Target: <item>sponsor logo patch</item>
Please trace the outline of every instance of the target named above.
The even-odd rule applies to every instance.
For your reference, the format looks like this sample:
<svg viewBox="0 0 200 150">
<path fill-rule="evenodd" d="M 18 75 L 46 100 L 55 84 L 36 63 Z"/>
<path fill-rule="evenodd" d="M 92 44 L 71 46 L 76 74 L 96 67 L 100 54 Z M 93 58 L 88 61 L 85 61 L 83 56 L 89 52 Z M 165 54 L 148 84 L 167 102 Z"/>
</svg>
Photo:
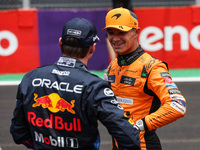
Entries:
<svg viewBox="0 0 200 150">
<path fill-rule="evenodd" d="M 170 95 L 171 100 L 172 99 L 176 99 L 185 100 L 185 99 L 182 95 L 176 94 L 172 94 L 174 95 Z"/>
<path fill-rule="evenodd" d="M 104 94 L 107 96 L 114 96 L 114 92 L 109 88 L 105 88 L 104 90 Z"/>
<path fill-rule="evenodd" d="M 116 82 L 115 81 L 115 75 L 108 75 L 108 81 L 112 83 Z"/>
<path fill-rule="evenodd" d="M 134 78 L 128 77 L 126 76 L 122 76 L 120 83 L 129 85 L 134 86 L 135 82 L 136 79 Z"/>
<path fill-rule="evenodd" d="M 149 70 L 154 63 L 159 62 L 159 60 L 155 58 L 152 58 L 147 64 L 145 67 L 146 67 L 146 70 Z"/>
<path fill-rule="evenodd" d="M 83 85 L 76 85 L 72 87 L 70 83 L 65 82 L 51 81 L 50 79 L 42 78 L 35 78 L 34 80 L 33 78 L 32 85 L 32 86 L 36 87 L 40 87 L 44 88 L 44 87 L 49 89 L 53 89 L 61 91 L 72 92 L 79 94 L 81 94 L 82 93 Z"/>
<path fill-rule="evenodd" d="M 32 126 L 41 127 L 52 129 L 58 130 L 69 131 L 81 132 L 81 120 L 78 118 L 71 118 L 69 122 L 69 118 L 63 118 L 63 117 L 51 114 L 49 115 L 51 116 L 39 116 L 34 112 L 28 111 L 27 113 L 28 121 Z"/>
<path fill-rule="evenodd" d="M 119 97 L 118 96 L 116 97 L 118 102 L 122 104 L 126 104 L 133 105 L 133 99 L 129 98 Z"/>
<path fill-rule="evenodd" d="M 119 103 L 116 99 L 114 99 L 110 101 L 112 102 L 110 103 L 117 105 L 118 109 L 124 110 L 124 109 Z"/>
<path fill-rule="evenodd" d="M 52 73 L 55 74 L 62 76 L 69 76 L 70 72 L 68 71 L 62 71 L 55 69 L 54 70 L 53 68 Z"/>
<path fill-rule="evenodd" d="M 52 93 L 48 95 L 43 96 L 38 98 L 38 94 L 34 93 L 34 99 L 35 103 L 31 106 L 33 107 L 37 107 L 41 106 L 43 108 L 48 108 L 50 112 L 57 113 L 59 111 L 65 112 L 64 111 L 66 110 L 71 113 L 74 114 L 75 114 L 75 111 L 73 109 L 75 101 L 76 100 L 73 100 L 70 102 L 67 101 L 62 98 L 56 93 Z"/>
<path fill-rule="evenodd" d="M 172 94 L 171 96 L 170 94 L 171 101 L 177 102 L 178 103 L 184 106 L 185 108 L 186 104 L 185 99 L 182 95 L 176 94 Z"/>
<path fill-rule="evenodd" d="M 185 107 L 175 102 L 173 102 L 169 105 L 178 111 L 182 114 L 184 114 L 186 110 Z"/>
<path fill-rule="evenodd" d="M 38 142 L 48 145 L 50 145 L 54 147 L 60 148 L 69 147 L 74 148 L 78 148 L 79 146 L 78 139 L 76 138 L 68 137 L 56 136 L 56 137 L 51 135 L 47 136 L 45 136 L 41 133 L 39 133 L 35 131 L 34 130 L 35 141 Z"/>
<path fill-rule="evenodd" d="M 176 102 L 184 106 L 185 107 L 186 106 L 186 102 L 182 100 L 178 99 L 172 99 L 173 102 Z"/>
<path fill-rule="evenodd" d="M 168 92 L 170 94 L 180 94 L 181 92 L 177 89 L 169 89 Z"/>
<path fill-rule="evenodd" d="M 128 121 L 131 125 L 134 125 L 134 121 L 130 118 Z"/>
<path fill-rule="evenodd" d="M 64 57 L 60 57 L 60 58 L 57 63 L 57 65 L 63 66 L 70 67 L 74 68 L 76 63 L 76 59 Z"/>
<path fill-rule="evenodd" d="M 130 70 L 126 70 L 126 72 L 137 73 L 139 71 Z"/>
<path fill-rule="evenodd" d="M 167 72 L 161 72 L 160 74 L 162 78 L 168 77 L 171 78 L 170 74 Z"/>
<path fill-rule="evenodd" d="M 178 89 L 176 85 L 172 80 L 170 77 L 164 77 L 164 80 L 163 78 L 165 85 L 166 83 L 166 87 L 169 89 L 174 88 Z"/>
<path fill-rule="evenodd" d="M 177 88 L 176 84 L 174 83 L 166 83 L 166 86 L 168 89 Z"/>
<path fill-rule="evenodd" d="M 110 101 L 112 102 L 110 103 L 115 104 L 119 104 L 119 102 L 115 99 L 114 99 Z"/>
<path fill-rule="evenodd" d="M 117 20 L 121 15 L 120 13 L 118 14 L 116 14 L 111 17 L 111 18 L 116 17 Z"/>
<path fill-rule="evenodd" d="M 82 31 L 73 29 L 68 29 L 67 32 L 68 36 L 69 35 L 81 36 Z"/>
</svg>

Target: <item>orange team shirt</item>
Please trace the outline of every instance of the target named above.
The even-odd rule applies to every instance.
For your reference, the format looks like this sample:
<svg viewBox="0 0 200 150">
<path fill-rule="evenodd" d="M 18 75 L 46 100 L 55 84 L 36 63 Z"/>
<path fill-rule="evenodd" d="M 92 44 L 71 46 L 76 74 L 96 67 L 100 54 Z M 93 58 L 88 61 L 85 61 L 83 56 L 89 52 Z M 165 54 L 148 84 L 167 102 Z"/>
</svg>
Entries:
<svg viewBox="0 0 200 150">
<path fill-rule="evenodd" d="M 168 71 L 167 65 L 159 60 L 145 52 L 135 60 L 129 65 L 125 65 L 119 66 L 117 59 L 110 63 L 107 71 L 108 79 L 111 85 L 111 87 L 115 94 L 119 103 L 124 107 L 125 113 L 128 116 L 132 118 L 134 122 L 135 122 L 143 118 L 145 131 L 140 133 L 141 146 L 142 150 L 146 150 L 146 144 L 144 136 L 146 131 L 151 131 L 168 124 L 184 116 L 186 112 L 186 101 L 176 85 L 172 80 L 171 76 Z"/>
</svg>

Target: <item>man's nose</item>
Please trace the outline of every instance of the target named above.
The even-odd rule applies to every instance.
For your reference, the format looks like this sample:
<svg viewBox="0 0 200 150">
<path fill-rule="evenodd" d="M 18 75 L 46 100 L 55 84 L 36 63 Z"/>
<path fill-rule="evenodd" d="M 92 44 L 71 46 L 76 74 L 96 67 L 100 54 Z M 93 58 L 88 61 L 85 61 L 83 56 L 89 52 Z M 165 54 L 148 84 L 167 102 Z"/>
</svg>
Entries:
<svg viewBox="0 0 200 150">
<path fill-rule="evenodd" d="M 113 37 L 113 41 L 117 41 L 121 39 L 120 38 L 118 35 L 114 35 Z"/>
</svg>

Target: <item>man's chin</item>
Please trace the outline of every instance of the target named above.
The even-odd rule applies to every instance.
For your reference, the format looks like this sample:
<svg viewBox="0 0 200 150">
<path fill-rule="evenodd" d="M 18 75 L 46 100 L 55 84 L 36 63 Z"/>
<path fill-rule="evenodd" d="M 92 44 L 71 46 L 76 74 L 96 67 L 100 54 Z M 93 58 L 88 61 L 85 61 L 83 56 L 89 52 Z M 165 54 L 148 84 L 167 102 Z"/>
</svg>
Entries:
<svg viewBox="0 0 200 150">
<path fill-rule="evenodd" d="M 118 54 L 120 54 L 122 50 L 120 49 L 114 49 L 114 52 Z"/>
</svg>

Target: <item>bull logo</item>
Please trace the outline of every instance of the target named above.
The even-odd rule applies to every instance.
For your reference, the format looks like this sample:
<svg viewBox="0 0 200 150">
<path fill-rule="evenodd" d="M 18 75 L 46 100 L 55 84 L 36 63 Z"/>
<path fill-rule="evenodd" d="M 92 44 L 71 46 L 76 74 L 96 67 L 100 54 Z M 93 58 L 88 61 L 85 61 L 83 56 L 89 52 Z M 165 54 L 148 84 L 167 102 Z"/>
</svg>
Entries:
<svg viewBox="0 0 200 150">
<path fill-rule="evenodd" d="M 50 112 L 57 113 L 59 111 L 65 112 L 64 111 L 66 110 L 71 113 L 74 114 L 75 114 L 75 111 L 72 109 L 75 105 L 74 106 L 75 100 L 72 100 L 70 103 L 62 98 L 56 93 L 52 93 L 48 95 L 44 96 L 38 98 L 38 94 L 34 93 L 34 99 L 35 103 L 31 106 L 33 107 L 37 107 L 41 106 L 43 108 L 48 108 Z"/>
</svg>

